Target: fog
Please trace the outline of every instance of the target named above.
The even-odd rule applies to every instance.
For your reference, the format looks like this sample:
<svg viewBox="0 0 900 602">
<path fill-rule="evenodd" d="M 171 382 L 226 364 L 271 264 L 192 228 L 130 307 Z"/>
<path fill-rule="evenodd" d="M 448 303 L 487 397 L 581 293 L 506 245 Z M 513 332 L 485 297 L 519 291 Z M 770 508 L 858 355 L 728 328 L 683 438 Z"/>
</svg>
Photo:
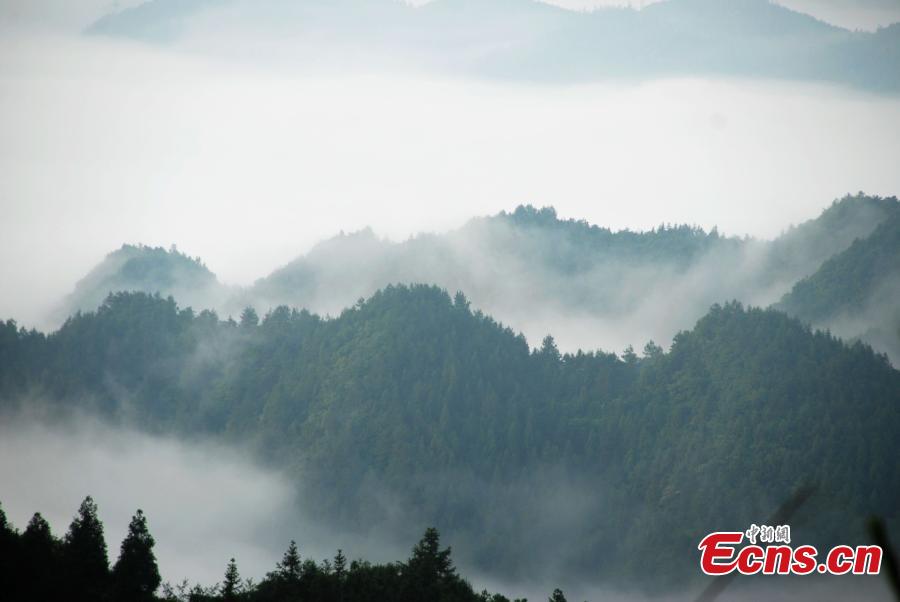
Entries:
<svg viewBox="0 0 900 602">
<path fill-rule="evenodd" d="M 123 242 L 171 245 L 202 258 L 226 284 L 247 284 L 335 233 L 372 226 L 377 234 L 399 241 L 418 231 L 448 231 L 471 217 L 509 209 L 522 202 L 555 206 L 562 217 L 582 218 L 612 228 L 648 229 L 665 222 L 718 226 L 723 233 L 773 237 L 789 224 L 814 216 L 835 197 L 856 190 L 888 195 L 900 190 L 900 175 L 893 164 L 900 148 L 900 100 L 818 85 L 732 80 L 671 79 L 631 85 L 534 86 L 361 74 L 314 79 L 257 70 L 169 51 L 120 42 L 8 31 L 0 40 L 0 168 L 6 176 L 0 180 L 0 276 L 4 283 L 0 314 L 37 326 L 82 275 Z"/>
<path fill-rule="evenodd" d="M 416 510 L 402 507 L 394 508 L 394 532 L 348 535 L 311 518 L 299 504 L 294 486 L 276 470 L 260 468 L 247 453 L 209 441 L 187 441 L 151 435 L 83 416 L 51 414 L 35 410 L 34 400 L 28 413 L 0 415 L 0 503 L 13 525 L 23 530 L 34 511 L 41 511 L 57 537 L 63 536 L 85 495 L 94 496 L 104 525 L 110 560 L 114 563 L 132 513 L 140 507 L 146 513 L 163 579 L 175 583 L 184 579 L 210 586 L 221 581 L 227 559 L 236 557 L 242 577 L 259 579 L 275 567 L 290 539 L 296 539 L 302 556 L 319 560 L 332 557 L 336 548 L 341 546 L 348 557 L 382 561 L 406 559 L 413 541 L 400 543 L 398 533 L 408 538 Z M 603 510 L 595 485 L 588 487 L 558 471 L 538 471 L 522 482 L 508 484 L 508 501 L 531 507 L 534 514 L 522 541 L 542 559 L 543 570 L 509 583 L 467 568 L 465 533 L 448 540 L 462 572 L 476 587 L 541 601 L 554 587 L 562 586 L 569 598 L 621 602 L 685 602 L 692 600 L 703 584 L 696 584 L 684 593 L 660 595 L 640 594 L 561 580 L 557 571 L 576 559 L 570 556 L 577 547 L 577 531 L 586 514 Z M 880 579 L 844 578 L 828 580 L 813 577 L 794 580 L 751 579 L 736 583 L 720 600 L 741 602 L 758 599 L 777 600 L 890 600 L 890 594 Z M 434 476 L 437 487 L 468 486 L 469 479 L 454 475 Z M 503 504 L 491 513 L 491 530 L 504 530 Z M 368 489 L 375 503 L 389 503 L 392 497 L 374 485 Z M 550 557 L 544 549 L 549 539 L 573 544 L 555 547 Z"/>
<path fill-rule="evenodd" d="M 338 547 L 343 547 L 347 556 L 391 560 L 402 557 L 408 550 L 383 536 L 353 537 L 323 526 L 308 517 L 299 504 L 296 482 L 274 470 L 260 467 L 247 452 L 210 441 L 192 441 L 151 435 L 122 426 L 114 426 L 90 417 L 43 412 L 32 399 L 27 413 L 0 414 L 0 502 L 10 521 L 22 531 L 36 510 L 47 519 L 57 537 L 64 535 L 83 498 L 90 494 L 98 504 L 104 526 L 110 561 L 115 562 L 131 516 L 139 507 L 147 514 L 150 531 L 156 540 L 155 550 L 163 579 L 176 584 L 185 578 L 208 586 L 221 581 L 228 558 L 235 557 L 243 577 L 258 580 L 275 567 L 291 539 L 296 539 L 302 556 L 319 561 L 333 556 Z"/>
<path fill-rule="evenodd" d="M 412 56 L 402 56 L 403 70 L 331 64 L 312 40 L 283 54 L 264 29 L 241 40 L 242 61 L 228 52 L 233 39 L 215 20 L 196 20 L 178 45 L 154 45 L 81 34 L 96 18 L 140 1 L 0 0 L 0 317 L 48 330 L 59 326 L 61 304 L 80 279 L 123 243 L 171 246 L 202 259 L 219 280 L 192 290 L 193 271 L 177 282 L 179 302 L 217 307 L 225 317 L 252 303 L 261 311 L 282 302 L 332 314 L 391 281 L 427 281 L 466 293 L 475 306 L 525 334 L 533 346 L 550 332 L 565 352 L 579 348 L 615 351 L 653 339 L 664 345 L 716 303 L 734 298 L 763 306 L 776 301 L 817 264 L 761 282 L 766 244 L 792 225 L 815 217 L 836 198 L 857 191 L 887 196 L 900 192 L 900 97 L 816 82 L 685 76 L 587 83 L 512 82 L 426 69 Z M 242 576 L 259 578 L 274 567 L 291 538 L 304 556 L 322 560 L 342 547 L 350 559 L 402 560 L 425 524 L 378 483 L 361 483 L 358 492 L 381 521 L 372 533 L 348 533 L 323 523 L 303 508 L 302 478 L 259 466 L 251 452 L 219 441 L 174 439 L 75 415 L 52 416 L 33 408 L 28 414 L 0 415 L 0 502 L 17 528 L 40 510 L 60 537 L 86 494 L 98 501 L 112 561 L 135 509 L 146 511 L 164 579 L 217 583 L 229 558 L 236 557 Z M 760 238 L 730 255 L 706 254 L 684 269 L 608 262 L 572 276 L 492 247 L 515 233 L 479 237 L 462 228 L 472 218 L 511 210 L 522 203 L 555 207 L 558 215 L 614 229 L 648 230 L 670 222 Z M 691 595 L 651 598 L 555 581 L 576 554 L 586 517 L 603 513 L 602 491 L 549 467 L 508 486 L 506 504 L 486 514 L 502 534 L 506 508 L 519 504 L 530 528 L 519 540 L 524 558 L 540 558 L 550 537 L 561 538 L 545 574 L 507 584 L 467 570 L 478 563 L 465 552 L 485 532 L 480 525 L 448 542 L 474 585 L 540 601 L 558 584 L 572 600 L 689 600 Z M 900 8 L 893 0 L 784 0 L 780 3 L 843 27 L 872 30 L 900 19 Z M 900 359 L 895 332 L 867 331 L 874 324 L 900 324 L 895 304 L 900 284 L 890 280 L 862 307 L 827 324 L 841 337 L 867 336 Z M 799 585 L 752 581 L 767 599 L 889 599 L 880 580 L 830 582 L 812 578 Z M 316 285 L 286 293 L 255 282 L 299 258 Z M 651 4 L 651 0 L 553 0 L 572 9 Z M 476 500 L 484 485 L 457 475 L 435 475 L 434 488 L 470 488 Z M 722 600 L 759 600 L 759 590 L 735 588 Z M 548 256 L 559 240 L 531 241 Z M 368 234 L 331 240 L 336 234 L 367 229 Z"/>
</svg>

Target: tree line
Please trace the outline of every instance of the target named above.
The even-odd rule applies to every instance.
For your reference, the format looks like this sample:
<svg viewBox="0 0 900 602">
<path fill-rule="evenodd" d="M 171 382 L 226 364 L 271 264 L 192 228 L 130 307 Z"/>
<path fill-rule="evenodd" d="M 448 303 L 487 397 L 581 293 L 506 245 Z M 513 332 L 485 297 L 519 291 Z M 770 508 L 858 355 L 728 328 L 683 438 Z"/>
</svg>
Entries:
<svg viewBox="0 0 900 602">
<path fill-rule="evenodd" d="M 441 546 L 439 531 L 429 527 L 405 561 L 376 564 L 363 560 L 349 560 L 340 549 L 332 559 L 319 562 L 301 556 L 296 541 L 291 541 L 281 560 L 259 583 L 241 577 L 235 558 L 228 560 L 221 582 L 206 587 L 184 581 L 175 585 L 162 581 L 154 551 L 155 541 L 148 528 L 148 520 L 142 510 L 137 510 L 132 518 L 115 563 L 110 567 L 103 523 L 99 518 L 97 505 L 89 495 L 83 500 L 64 537 L 56 538 L 41 513 L 35 513 L 22 533 L 11 526 L 0 504 L 0 580 L 4 600 L 11 602 L 32 602 L 36 600 L 64 600 L 78 602 L 374 602 L 528 602 L 485 591 L 477 592 L 458 572 L 451 557 L 451 548 Z M 551 594 L 550 602 L 566 602 L 564 594 L 558 588 Z"/>
<path fill-rule="evenodd" d="M 304 507 L 319 519 L 359 533 L 378 526 L 406 541 L 418 536 L 416 525 L 431 524 L 461 543 L 464 564 L 513 580 L 547 568 L 563 578 L 652 583 L 665 587 L 696 577 L 695 545 L 711 528 L 732 529 L 763 520 L 799 483 L 818 482 L 817 496 L 797 519 L 807 542 L 821 546 L 859 541 L 864 516 L 878 514 L 897 525 L 900 494 L 900 446 L 900 373 L 865 344 L 848 344 L 777 312 L 730 303 L 714 306 L 691 330 L 680 333 L 667 351 L 650 342 L 642 351 L 560 353 L 551 336 L 534 350 L 524 338 L 470 307 L 466 297 L 429 286 L 392 286 L 330 319 L 281 306 L 261 316 L 249 308 L 237 321 L 177 306 L 173 299 L 139 293 L 114 293 L 97 311 L 73 315 L 59 331 L 48 334 L 21 329 L 12 321 L 0 324 L 0 405 L 33 398 L 93 412 L 112 420 L 131 420 L 155 432 L 187 437 L 206 436 L 253 447 L 262 462 L 295 477 Z M 647 562 L 658 568 L 647 578 Z"/>
</svg>

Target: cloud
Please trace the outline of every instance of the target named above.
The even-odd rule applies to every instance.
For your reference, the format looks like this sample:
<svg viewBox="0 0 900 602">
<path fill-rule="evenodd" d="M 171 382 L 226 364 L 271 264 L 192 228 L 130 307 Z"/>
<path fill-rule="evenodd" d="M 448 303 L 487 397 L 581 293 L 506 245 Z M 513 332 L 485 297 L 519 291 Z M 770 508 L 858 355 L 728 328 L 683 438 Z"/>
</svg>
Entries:
<svg viewBox="0 0 900 602">
<path fill-rule="evenodd" d="M 900 189 L 900 178 L 892 160 L 900 153 L 900 101 L 821 86 L 778 83 L 676 79 L 637 85 L 589 85 L 554 88 L 361 75 L 298 78 L 117 42 L 16 34 L 0 39 L 0 169 L 9 176 L 0 180 L 0 277 L 6 284 L 0 314 L 32 325 L 108 252 L 126 242 L 168 246 L 174 243 L 193 257 L 199 255 L 224 282 L 247 284 L 338 231 L 371 227 L 396 241 L 419 231 L 447 231 L 471 217 L 510 209 L 523 202 L 556 206 L 560 214 L 611 227 L 652 228 L 662 222 L 691 223 L 733 234 L 775 235 L 787 225 L 815 215 L 835 197 L 856 189 L 889 196 Z"/>
<path fill-rule="evenodd" d="M 378 551 L 377 558 L 396 549 L 345 536 L 306 518 L 297 500 L 297 484 L 280 473 L 262 468 L 242 449 L 200 440 L 191 441 L 150 435 L 82 416 L 52 417 L 35 413 L 33 400 L 28 414 L 0 415 L 0 501 L 10 520 L 21 530 L 35 511 L 40 511 L 51 525 L 56 536 L 64 535 L 83 497 L 91 494 L 99 506 L 111 562 L 115 562 L 131 516 L 139 508 L 144 509 L 157 544 L 155 549 L 163 579 L 177 582 L 185 578 L 208 585 L 220 581 L 228 558 L 236 557 L 243 577 L 260 578 L 273 569 L 291 539 L 296 539 L 303 555 L 318 561 L 331 556 L 342 545 L 350 558 Z"/>
</svg>

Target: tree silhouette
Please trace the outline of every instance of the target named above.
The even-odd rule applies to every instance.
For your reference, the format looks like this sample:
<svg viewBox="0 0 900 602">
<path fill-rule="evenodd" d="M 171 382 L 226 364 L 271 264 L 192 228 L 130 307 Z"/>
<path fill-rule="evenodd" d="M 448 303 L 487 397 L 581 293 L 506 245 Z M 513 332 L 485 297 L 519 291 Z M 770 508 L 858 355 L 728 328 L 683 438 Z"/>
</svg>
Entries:
<svg viewBox="0 0 900 602">
<path fill-rule="evenodd" d="M 567 602 L 567 601 L 562 591 L 558 588 L 553 591 L 553 592 L 550 598 L 549 597 L 549 602 Z"/>
<path fill-rule="evenodd" d="M 96 600 L 105 589 L 109 578 L 109 564 L 103 526 L 97 515 L 97 506 L 89 495 L 82 503 L 66 534 L 63 545 L 63 556 L 66 569 L 70 600 Z"/>
<path fill-rule="evenodd" d="M 441 550 L 439 532 L 434 528 L 428 528 L 420 541 L 414 546 L 411 557 L 407 562 L 403 570 L 404 586 L 404 598 L 411 600 L 438 600 L 455 585 L 456 573 L 451 560 L 451 551 L 449 547 Z"/>
<path fill-rule="evenodd" d="M 336 577 L 340 580 L 346 576 L 347 562 L 346 558 L 341 549 L 339 549 L 333 561 L 333 572 Z"/>
<path fill-rule="evenodd" d="M 243 311 L 240 317 L 240 324 L 242 327 L 249 328 L 256 327 L 259 323 L 259 318 L 257 313 L 254 308 L 247 306 Z"/>
<path fill-rule="evenodd" d="M 292 540 L 287 550 L 284 554 L 282 560 L 277 566 L 279 576 L 286 581 L 296 581 L 300 580 L 302 563 L 297 547 L 296 542 Z"/>
<path fill-rule="evenodd" d="M 153 550 L 155 542 L 147 527 L 147 522 L 143 511 L 139 509 L 131 520 L 126 538 L 122 541 L 120 554 L 113 571 L 116 592 L 119 600 L 130 602 L 138 602 L 153 599 L 153 595 L 160 584 L 161 579 Z"/>
<path fill-rule="evenodd" d="M 8 522 L 5 513 L 0 503 L 0 583 L 2 588 L 11 600 L 16 600 L 19 592 L 20 574 L 21 574 L 20 565 L 21 556 L 18 547 L 18 534 Z"/>
<path fill-rule="evenodd" d="M 23 585 L 35 599 L 53 599 L 62 585 L 59 578 L 59 543 L 52 535 L 50 526 L 40 513 L 35 513 L 29 522 L 21 537 L 20 553 L 23 570 L 19 577 Z"/>
<path fill-rule="evenodd" d="M 222 599 L 226 602 L 233 602 L 237 600 L 240 592 L 241 581 L 235 559 L 231 558 L 227 566 L 221 590 Z"/>
</svg>

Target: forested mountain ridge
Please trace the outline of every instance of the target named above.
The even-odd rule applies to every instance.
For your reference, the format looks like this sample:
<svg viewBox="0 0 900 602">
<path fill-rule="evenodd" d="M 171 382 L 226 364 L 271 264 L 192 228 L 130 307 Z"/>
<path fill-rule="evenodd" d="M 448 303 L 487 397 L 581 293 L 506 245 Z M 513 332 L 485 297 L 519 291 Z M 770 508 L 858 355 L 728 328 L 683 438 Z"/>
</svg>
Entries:
<svg viewBox="0 0 900 602">
<path fill-rule="evenodd" d="M 895 357 L 900 357 L 900 277 L 900 211 L 879 225 L 873 233 L 866 237 L 857 239 L 849 248 L 826 261 L 814 274 L 800 281 L 774 307 L 819 327 L 828 327 L 841 336 L 847 338 L 861 337 L 874 343 Z"/>
<path fill-rule="evenodd" d="M 281 307 L 260 320 L 249 309 L 238 323 L 176 307 L 175 301 L 137 293 L 112 295 L 98 311 L 74 316 L 56 333 L 24 332 L 8 321 L 0 333 L 0 357 L 15 357 L 15 363 L 0 362 L 0 385 L 6 404 L 27 395 L 85 407 L 162 432 L 211 435 L 254 445 L 263 459 L 294 474 L 308 505 L 324 518 L 359 530 L 386 525 L 401 537 L 434 523 L 468 551 L 462 562 L 497 574 L 523 576 L 536 569 L 594 579 L 629 580 L 642 575 L 648 561 L 661 563 L 657 583 L 679 583 L 695 574 L 692 551 L 703 534 L 715 529 L 737 529 L 764 519 L 795 485 L 812 481 L 820 486 L 815 508 L 797 517 L 795 535 L 814 543 L 859 540 L 862 518 L 873 512 L 895 519 L 900 482 L 896 433 L 900 425 L 900 373 L 864 344 L 848 345 L 772 310 L 747 309 L 735 303 L 715 307 L 690 330 L 677 335 L 669 353 L 649 344 L 643 354 L 560 353 L 550 337 L 535 351 L 523 338 L 436 287 L 389 287 L 331 319 Z M 561 545 L 544 555 L 548 536 Z"/>
<path fill-rule="evenodd" d="M 95 267 L 77 283 L 74 290 L 69 294 L 60 310 L 63 319 L 76 312 L 93 310 L 100 306 L 111 292 L 129 291 L 156 292 L 174 296 L 185 306 L 214 307 L 223 302 L 229 291 L 219 283 L 216 277 L 199 258 L 192 258 L 181 252 L 174 245 L 168 250 L 158 247 L 125 244 L 120 248 L 110 253 Z"/>
<path fill-rule="evenodd" d="M 306 308 L 314 312 L 333 315 L 390 284 L 431 283 L 452 291 L 463 290 L 478 307 L 526 334 L 533 346 L 548 332 L 553 332 L 563 350 L 596 348 L 619 349 L 651 339 L 667 344 L 678 331 L 691 325 L 714 303 L 733 298 L 759 306 L 775 302 L 799 280 L 815 272 L 828 258 L 847 249 L 855 239 L 867 237 L 882 221 L 899 212 L 897 199 L 858 195 L 838 200 L 818 217 L 790 229 L 773 241 L 732 237 L 686 225 L 663 225 L 647 232 L 615 231 L 579 220 L 559 218 L 553 209 L 525 206 L 490 217 L 474 218 L 458 229 L 442 234 L 424 234 L 396 243 L 382 239 L 370 230 L 334 237 L 247 288 L 225 288 L 206 274 L 192 289 L 188 280 L 170 276 L 180 286 L 162 286 L 166 280 L 148 271 L 143 279 L 117 274 L 101 281 L 87 278 L 79 287 L 78 299 L 100 300 L 112 291 L 135 290 L 174 296 L 180 305 L 215 309 L 224 315 L 237 315 L 249 305 L 263 312 L 280 305 Z M 160 261 L 161 250 L 146 249 L 147 265 L 177 267 L 181 260 Z M 95 304 L 69 304 L 66 315 L 95 308 Z M 95 271 L 110 272 L 110 260 Z"/>
<path fill-rule="evenodd" d="M 772 242 L 772 253 L 781 269 L 793 274 L 811 275 L 827 260 L 844 251 L 857 240 L 866 238 L 880 226 L 900 215 L 900 201 L 895 197 L 866 196 L 859 192 L 855 197 L 848 195 L 834 202 L 817 217 L 790 228 Z"/>
<path fill-rule="evenodd" d="M 330 56 L 347 70 L 357 66 L 398 68 L 404 66 L 487 78 L 547 82 L 595 81 L 700 75 L 717 75 L 834 82 L 893 93 L 900 85 L 895 67 L 900 63 L 900 39 L 896 25 L 873 32 L 848 31 L 765 0 L 667 0 L 638 9 L 608 8 L 591 11 L 573 11 L 530 0 L 436 0 L 418 8 L 397 1 L 321 0 L 249 2 L 245 0 L 151 0 L 138 6 L 107 15 L 88 28 L 90 34 L 122 37 L 158 44 L 179 45 L 232 58 L 256 57 L 260 50 L 252 45 L 257 36 L 266 34 L 281 57 L 302 53 L 318 37 L 320 51 L 323 31 L 328 33 Z M 216 43 L 215 32 L 227 32 L 231 43 L 226 47 Z M 292 68 L 312 67 L 308 61 L 297 61 Z"/>
</svg>

